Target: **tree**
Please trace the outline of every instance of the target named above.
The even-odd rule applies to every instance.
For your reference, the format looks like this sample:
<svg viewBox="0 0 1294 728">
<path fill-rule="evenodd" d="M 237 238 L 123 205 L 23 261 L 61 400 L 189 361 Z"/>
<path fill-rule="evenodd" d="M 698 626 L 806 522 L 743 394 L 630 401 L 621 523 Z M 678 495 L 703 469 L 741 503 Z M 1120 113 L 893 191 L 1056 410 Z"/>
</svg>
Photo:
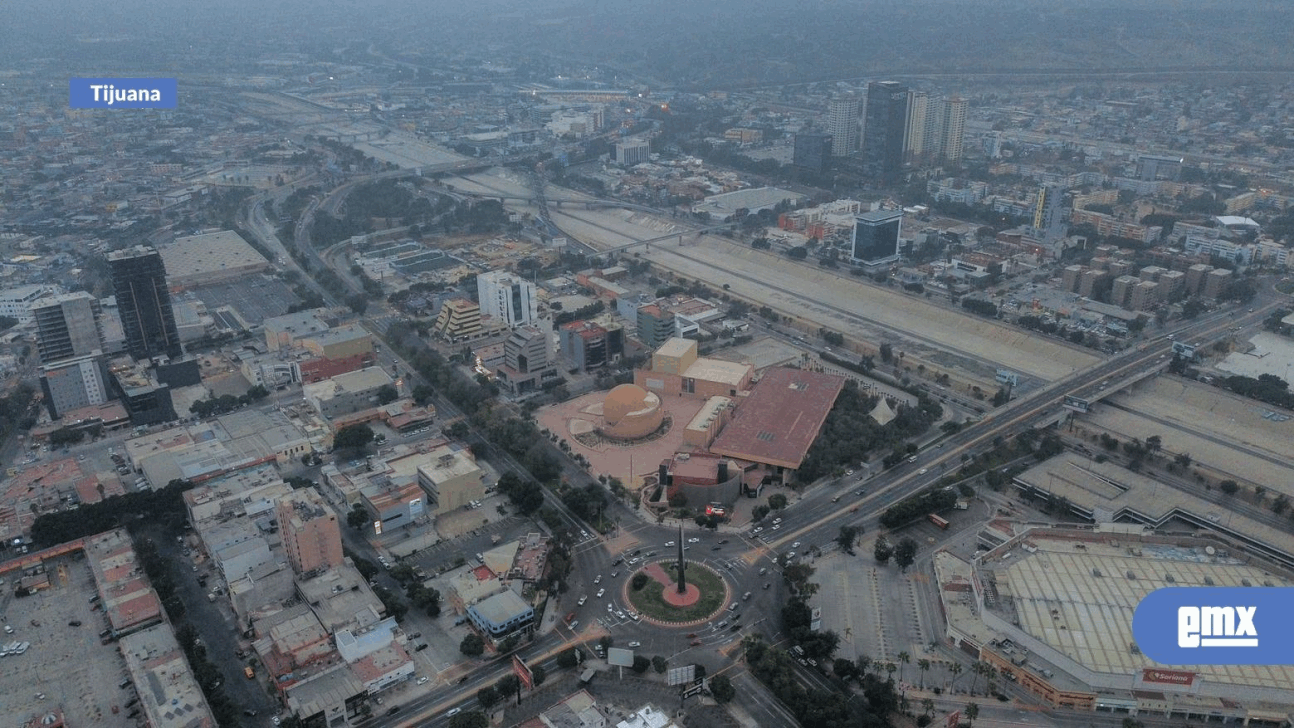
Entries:
<svg viewBox="0 0 1294 728">
<path fill-rule="evenodd" d="M 501 699 L 505 699 L 513 695 L 519 695 L 521 687 L 521 683 L 519 677 L 513 673 L 508 673 L 501 678 L 495 685 L 495 689 L 498 693 Z"/>
<path fill-rule="evenodd" d="M 645 673 L 651 666 L 651 660 L 641 655 L 635 655 L 631 668 L 635 673 L 640 674 Z"/>
<path fill-rule="evenodd" d="M 959 675 L 963 670 L 963 668 L 961 664 L 957 662 L 952 662 L 949 666 L 949 671 L 952 675 L 952 679 L 950 682 L 950 687 L 956 680 Z"/>
<path fill-rule="evenodd" d="M 631 580 L 631 587 L 635 592 L 640 590 L 648 583 L 649 577 L 644 573 L 640 572 L 635 574 Z"/>
<path fill-rule="evenodd" d="M 560 653 L 556 659 L 556 663 L 559 668 L 568 669 L 575 667 L 579 661 L 574 647 Z"/>
<path fill-rule="evenodd" d="M 474 633 L 470 633 L 463 638 L 460 644 L 460 652 L 465 655 L 471 657 L 479 656 L 483 654 L 485 645 L 482 638 Z"/>
<path fill-rule="evenodd" d="M 503 655 L 511 652 L 519 646 L 521 639 L 520 634 L 513 634 L 501 641 L 496 646 L 498 654 Z"/>
<path fill-rule="evenodd" d="M 889 364 L 893 359 L 893 352 L 891 344 L 887 343 L 882 343 L 879 348 L 879 353 L 882 363 Z"/>
<path fill-rule="evenodd" d="M 350 527 L 357 531 L 363 529 L 366 525 L 370 523 L 370 516 L 367 510 L 362 504 L 356 503 L 347 515 L 347 522 Z"/>
<path fill-rule="evenodd" d="M 427 384 L 419 384 L 412 389 L 412 394 L 415 404 L 421 406 L 425 405 L 431 401 L 435 394 L 435 390 Z"/>
<path fill-rule="evenodd" d="M 903 679 L 903 666 L 910 663 L 910 655 L 907 651 L 902 651 L 897 654 L 897 658 L 901 664 L 899 667 L 899 679 L 901 683 Z"/>
<path fill-rule="evenodd" d="M 916 553 L 918 548 L 916 541 L 910 537 L 905 537 L 899 541 L 894 550 L 894 557 L 897 564 L 904 572 L 914 562 Z"/>
<path fill-rule="evenodd" d="M 546 669 L 539 665 L 537 665 L 531 668 L 533 684 L 537 686 L 541 685 L 546 679 Z"/>
<path fill-rule="evenodd" d="M 494 686 L 487 686 L 477 690 L 477 698 L 482 707 L 488 709 L 494 706 L 502 699 L 497 690 Z"/>
<path fill-rule="evenodd" d="M 854 555 L 854 545 L 858 536 L 859 529 L 855 527 L 846 525 L 840 527 L 836 541 L 839 545 L 842 551 L 850 555 Z"/>
<path fill-rule="evenodd" d="M 969 724 L 973 727 L 974 720 L 979 716 L 979 707 L 977 703 L 971 702 L 966 705 L 963 711 L 963 715 L 967 718 Z"/>
<path fill-rule="evenodd" d="M 864 654 L 860 654 L 856 660 L 857 672 L 860 678 L 866 677 L 868 673 L 868 669 L 872 666 L 872 662 L 871 658 Z"/>
<path fill-rule="evenodd" d="M 368 306 L 368 298 L 362 294 L 354 294 L 345 298 L 345 304 L 357 315 L 363 315 Z"/>
<path fill-rule="evenodd" d="M 652 665 L 656 673 L 663 674 L 667 671 L 668 665 L 667 659 L 662 656 L 657 655 L 652 658 Z"/>
<path fill-rule="evenodd" d="M 930 660 L 925 658 L 920 658 L 917 662 L 921 677 L 920 684 L 920 688 L 924 690 L 924 674 L 931 669 L 932 664 Z"/>
<path fill-rule="evenodd" d="M 757 505 L 752 511 L 752 520 L 757 523 L 763 520 L 771 510 L 766 505 Z"/>
<path fill-rule="evenodd" d="M 768 497 L 768 505 L 771 510 L 780 510 L 786 508 L 788 501 L 787 497 L 783 494 L 779 493 L 774 493 Z"/>
<path fill-rule="evenodd" d="M 836 658 L 833 663 L 833 672 L 843 680 L 848 680 L 857 675 L 858 669 L 853 661 L 843 658 Z"/>
<path fill-rule="evenodd" d="M 730 702 L 735 695 L 735 690 L 732 685 L 730 679 L 725 675 L 717 675 L 709 680 L 709 686 L 711 694 L 718 703 L 723 704 Z"/>
<path fill-rule="evenodd" d="M 987 668 L 990 666 L 985 662 L 981 661 L 977 661 L 972 664 L 971 671 L 973 675 L 973 679 L 971 691 L 973 695 L 977 687 L 979 677 L 987 674 Z"/>
<path fill-rule="evenodd" d="M 399 392 L 393 385 L 387 384 L 379 388 L 376 393 L 377 402 L 379 406 L 388 404 L 399 398 Z"/>
<path fill-rule="evenodd" d="M 334 435 L 334 448 L 340 450 L 346 449 L 361 450 L 373 441 L 375 434 L 367 424 L 356 424 L 343 427 Z"/>
<path fill-rule="evenodd" d="M 1227 479 L 1229 480 L 1224 480 L 1219 483 L 1219 489 L 1225 494 L 1229 496 L 1235 495 L 1239 489 L 1238 483 L 1236 481 Z"/>
<path fill-rule="evenodd" d="M 876 539 L 874 547 L 874 555 L 875 559 L 879 564 L 883 565 L 887 564 L 889 560 L 894 553 L 894 549 L 884 537 Z"/>
<path fill-rule="evenodd" d="M 489 721 L 486 715 L 480 711 L 470 711 L 472 712 L 461 713 L 454 716 L 449 721 L 448 728 L 489 728 Z"/>
</svg>

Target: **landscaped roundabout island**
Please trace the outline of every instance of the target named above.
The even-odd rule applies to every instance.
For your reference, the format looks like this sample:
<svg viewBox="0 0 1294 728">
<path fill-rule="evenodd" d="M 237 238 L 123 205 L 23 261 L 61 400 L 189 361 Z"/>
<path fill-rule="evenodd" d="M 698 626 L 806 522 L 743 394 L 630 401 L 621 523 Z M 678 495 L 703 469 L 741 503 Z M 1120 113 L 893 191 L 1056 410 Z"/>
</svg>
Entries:
<svg viewBox="0 0 1294 728">
<path fill-rule="evenodd" d="M 678 561 L 664 560 L 647 564 L 632 574 L 627 581 L 625 589 L 627 601 L 645 617 L 661 624 L 683 625 L 706 620 L 718 613 L 728 600 L 729 590 L 722 578 L 709 567 L 690 561 L 685 561 L 684 589 L 679 592 Z"/>
</svg>

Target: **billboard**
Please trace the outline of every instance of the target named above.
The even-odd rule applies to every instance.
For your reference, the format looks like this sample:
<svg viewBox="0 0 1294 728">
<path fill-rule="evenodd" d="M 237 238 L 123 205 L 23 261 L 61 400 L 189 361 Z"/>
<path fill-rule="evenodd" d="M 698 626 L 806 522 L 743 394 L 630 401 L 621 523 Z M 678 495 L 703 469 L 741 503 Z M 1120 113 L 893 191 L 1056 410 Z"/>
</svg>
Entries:
<svg viewBox="0 0 1294 728">
<path fill-rule="evenodd" d="M 513 655 L 512 660 L 512 666 L 514 674 L 518 677 L 522 685 L 528 690 L 533 689 L 533 675 L 530 669 L 520 657 Z"/>
<path fill-rule="evenodd" d="M 667 685 L 672 686 L 684 684 L 693 681 L 695 676 L 695 665 L 690 664 L 685 666 L 670 668 L 667 672 Z"/>
<path fill-rule="evenodd" d="M 1146 683 L 1154 683 L 1184 686 L 1191 686 L 1195 678 L 1195 673 L 1190 671 L 1172 670 L 1157 668 L 1145 668 L 1142 672 L 1142 681 Z"/>
<path fill-rule="evenodd" d="M 633 650 L 613 647 L 607 650 L 607 656 L 608 664 L 612 666 L 628 667 L 632 667 L 634 662 L 634 654 Z"/>
<path fill-rule="evenodd" d="M 1074 411 L 1085 413 L 1089 411 L 1090 403 L 1088 400 L 1076 396 L 1066 395 L 1063 401 L 1063 406 Z"/>
</svg>

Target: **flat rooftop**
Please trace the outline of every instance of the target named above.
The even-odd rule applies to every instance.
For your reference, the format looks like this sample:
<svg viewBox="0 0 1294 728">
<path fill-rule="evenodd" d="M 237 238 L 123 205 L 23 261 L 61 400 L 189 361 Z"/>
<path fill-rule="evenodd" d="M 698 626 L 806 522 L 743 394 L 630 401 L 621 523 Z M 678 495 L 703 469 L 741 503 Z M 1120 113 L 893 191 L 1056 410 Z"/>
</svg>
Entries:
<svg viewBox="0 0 1294 728">
<path fill-rule="evenodd" d="M 1286 578 L 1268 571 L 1242 554 L 1231 556 L 1220 550 L 1208 555 L 1203 544 L 1187 546 L 1094 534 L 1091 539 L 1049 538 L 1036 531 L 1023 542 L 1029 548 L 1016 548 L 989 558 L 982 567 L 982 577 L 991 574 L 999 598 L 992 609 L 1008 620 L 1018 619 L 1020 628 L 1095 672 L 1128 675 L 1159 665 L 1133 650 L 1132 619 L 1138 602 L 1153 590 L 1170 586 L 1292 586 Z M 1294 684 L 1294 666 L 1202 665 L 1187 668 L 1212 681 L 1237 685 L 1287 689 Z"/>
<path fill-rule="evenodd" d="M 845 380 L 841 377 L 791 368 L 773 368 L 753 388 L 749 396 L 739 403 L 733 418 L 716 439 L 710 449 L 712 453 L 794 469 L 799 467 L 833 406 Z"/>
<path fill-rule="evenodd" d="M 162 247 L 160 251 L 167 273 L 168 280 L 184 282 L 196 281 L 209 276 L 238 275 L 269 267 L 269 261 L 236 232 L 229 230 L 178 238 L 170 244 Z"/>
<path fill-rule="evenodd" d="M 1015 478 L 1017 487 L 1028 489 L 1056 498 L 1066 498 L 1073 508 L 1098 523 L 1111 523 L 1121 520 L 1131 520 L 1157 527 L 1175 518 L 1242 540 L 1255 550 L 1282 563 L 1294 562 L 1294 541 L 1288 533 L 1204 499 L 1109 462 L 1101 463 L 1072 452 L 1066 452 L 1031 468 Z"/>
<path fill-rule="evenodd" d="M 686 369 L 682 376 L 689 378 L 706 381 L 722 383 L 735 388 L 742 386 L 751 371 L 751 366 L 743 363 L 738 363 L 703 357 L 699 358 Z"/>
</svg>

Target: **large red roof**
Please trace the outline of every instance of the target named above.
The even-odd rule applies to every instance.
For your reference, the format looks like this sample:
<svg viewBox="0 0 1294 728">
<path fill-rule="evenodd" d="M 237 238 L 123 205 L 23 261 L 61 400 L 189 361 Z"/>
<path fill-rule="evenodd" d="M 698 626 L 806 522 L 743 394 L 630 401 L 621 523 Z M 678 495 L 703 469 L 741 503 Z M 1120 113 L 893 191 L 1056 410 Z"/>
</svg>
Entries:
<svg viewBox="0 0 1294 728">
<path fill-rule="evenodd" d="M 733 418 L 716 439 L 710 449 L 712 453 L 794 469 L 798 468 L 818 434 L 844 383 L 844 378 L 791 368 L 776 368 L 768 371 L 744 400 L 740 400 Z"/>
</svg>

